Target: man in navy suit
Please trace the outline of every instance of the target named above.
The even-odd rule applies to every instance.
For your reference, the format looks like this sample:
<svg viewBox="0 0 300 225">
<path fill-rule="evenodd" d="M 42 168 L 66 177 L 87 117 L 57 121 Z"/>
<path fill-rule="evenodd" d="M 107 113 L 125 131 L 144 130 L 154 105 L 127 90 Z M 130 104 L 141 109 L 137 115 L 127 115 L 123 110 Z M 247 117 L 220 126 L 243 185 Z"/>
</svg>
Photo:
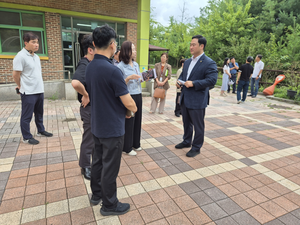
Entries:
<svg viewBox="0 0 300 225">
<path fill-rule="evenodd" d="M 177 82 L 177 87 L 182 86 L 182 89 L 180 103 L 182 111 L 182 117 L 184 130 L 183 141 L 174 147 L 178 149 L 186 148 L 192 146 L 191 150 L 185 155 L 188 157 L 193 157 L 199 154 L 204 141 L 204 131 L 205 123 L 204 125 L 205 109 L 209 103 L 209 87 L 214 86 L 216 83 L 218 76 L 217 66 L 215 62 L 204 54 L 204 50 L 207 42 L 205 38 L 201 35 L 197 35 L 192 38 L 190 45 L 190 51 L 193 56 L 190 59 L 186 60 L 181 74 L 178 80 L 180 85 Z M 193 128 L 194 126 L 195 133 L 193 142 L 192 143 Z"/>
</svg>

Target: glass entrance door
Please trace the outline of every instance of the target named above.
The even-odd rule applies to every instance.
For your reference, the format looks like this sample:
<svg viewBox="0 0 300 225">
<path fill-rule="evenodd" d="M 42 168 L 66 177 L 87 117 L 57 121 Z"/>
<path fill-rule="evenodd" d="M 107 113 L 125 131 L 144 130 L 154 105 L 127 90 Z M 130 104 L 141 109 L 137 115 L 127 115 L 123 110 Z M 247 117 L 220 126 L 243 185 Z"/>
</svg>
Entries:
<svg viewBox="0 0 300 225">
<path fill-rule="evenodd" d="M 86 32 L 78 31 L 71 33 L 73 32 L 64 32 L 63 30 L 62 34 L 63 40 L 63 44 L 64 64 L 64 70 L 69 70 L 71 73 L 71 79 L 75 71 L 79 61 L 84 55 L 81 44 L 82 38 L 83 40 L 84 35 L 89 34 L 93 34 L 90 32 Z M 67 73 L 65 73 L 65 77 L 63 78 L 67 79 Z"/>
</svg>

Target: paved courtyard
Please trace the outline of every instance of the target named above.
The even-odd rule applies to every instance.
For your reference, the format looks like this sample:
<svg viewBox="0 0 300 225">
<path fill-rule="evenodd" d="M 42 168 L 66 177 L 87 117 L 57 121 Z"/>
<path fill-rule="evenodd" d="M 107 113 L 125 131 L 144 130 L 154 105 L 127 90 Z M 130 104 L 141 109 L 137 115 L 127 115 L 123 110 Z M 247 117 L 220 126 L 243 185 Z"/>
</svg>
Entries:
<svg viewBox="0 0 300 225">
<path fill-rule="evenodd" d="M 136 156 L 123 155 L 118 180 L 118 199 L 131 204 L 130 212 L 121 216 L 104 217 L 99 214 L 100 206 L 91 206 L 89 200 L 91 193 L 89 182 L 82 177 L 78 163 L 78 154 L 81 141 L 82 125 L 79 113 L 79 105 L 78 101 L 45 100 L 45 122 L 46 130 L 55 133 L 53 138 L 37 137 L 41 144 L 34 146 L 20 143 L 20 101 L 8 102 L 0 102 L 0 225 L 29 224 L 49 225 L 86 224 L 125 225 L 155 224 L 159 225 L 170 224 L 186 225 L 191 224 L 226 224 L 230 225 L 241 224 L 249 225 L 262 224 L 277 225 L 282 224 L 291 225 L 300 223 L 300 106 L 269 100 L 261 96 L 254 99 L 248 98 L 244 104 L 236 105 L 236 95 L 232 94 L 225 98 L 219 96 L 219 89 L 211 90 L 211 101 L 206 113 L 206 125 L 205 142 L 200 154 L 194 158 L 188 158 L 184 155 L 190 149 L 178 150 L 173 146 L 181 141 L 183 132 L 181 118 L 174 117 L 175 90 L 173 86 L 168 93 L 164 115 L 148 114 L 151 98 L 143 98 L 142 151 Z M 32 122 L 32 132 L 37 133 Z"/>
</svg>

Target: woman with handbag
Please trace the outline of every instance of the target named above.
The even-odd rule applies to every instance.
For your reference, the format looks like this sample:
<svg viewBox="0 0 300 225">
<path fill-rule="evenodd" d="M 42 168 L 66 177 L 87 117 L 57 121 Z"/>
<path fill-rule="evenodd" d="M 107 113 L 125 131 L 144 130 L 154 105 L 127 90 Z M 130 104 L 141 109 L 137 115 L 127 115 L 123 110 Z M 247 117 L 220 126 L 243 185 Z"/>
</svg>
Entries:
<svg viewBox="0 0 300 225">
<path fill-rule="evenodd" d="M 140 142 L 141 132 L 142 110 L 142 90 L 141 86 L 142 78 L 139 68 L 139 65 L 134 60 L 136 56 L 136 52 L 135 47 L 132 42 L 128 41 L 124 41 L 121 47 L 119 58 L 120 62 L 117 67 L 121 70 L 131 96 L 134 100 L 137 107 L 137 111 L 134 116 L 130 118 L 126 118 L 125 123 L 125 130 L 123 151 L 131 156 L 137 155 L 136 151 L 142 150 Z"/>
<path fill-rule="evenodd" d="M 230 69 L 229 64 L 230 60 L 229 58 L 225 58 L 223 65 L 223 73 L 222 82 L 221 91 L 220 95 L 224 97 L 228 96 L 225 93 L 225 92 L 228 88 L 229 79 L 231 78 Z"/>
<path fill-rule="evenodd" d="M 161 114 L 163 114 L 165 102 L 166 94 L 167 90 L 170 88 L 168 80 L 170 80 L 172 71 L 171 65 L 167 64 L 168 57 L 168 53 L 162 53 L 161 56 L 161 61 L 160 63 L 156 63 L 155 66 L 156 77 L 154 80 L 154 94 L 152 100 L 150 109 L 150 113 L 154 113 L 155 112 L 157 107 L 158 101 L 160 98 L 160 102 L 158 112 Z"/>
</svg>

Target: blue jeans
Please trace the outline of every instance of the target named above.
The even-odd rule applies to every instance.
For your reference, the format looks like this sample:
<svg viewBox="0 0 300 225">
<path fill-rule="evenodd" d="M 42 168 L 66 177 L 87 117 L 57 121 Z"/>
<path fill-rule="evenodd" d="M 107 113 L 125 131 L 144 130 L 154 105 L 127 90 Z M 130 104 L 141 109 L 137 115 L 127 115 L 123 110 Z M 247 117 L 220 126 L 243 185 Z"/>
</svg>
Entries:
<svg viewBox="0 0 300 225">
<path fill-rule="evenodd" d="M 241 80 L 239 82 L 238 80 L 237 95 L 237 100 L 240 101 L 241 99 L 241 91 L 243 91 L 243 94 L 242 101 L 245 101 L 246 99 L 249 85 L 249 81 L 245 81 Z"/>
<path fill-rule="evenodd" d="M 259 82 L 260 78 L 259 77 L 256 81 L 256 78 L 251 78 L 251 94 L 252 96 L 256 96 L 258 92 L 259 86 Z M 254 89 L 255 87 L 255 91 Z"/>
</svg>

